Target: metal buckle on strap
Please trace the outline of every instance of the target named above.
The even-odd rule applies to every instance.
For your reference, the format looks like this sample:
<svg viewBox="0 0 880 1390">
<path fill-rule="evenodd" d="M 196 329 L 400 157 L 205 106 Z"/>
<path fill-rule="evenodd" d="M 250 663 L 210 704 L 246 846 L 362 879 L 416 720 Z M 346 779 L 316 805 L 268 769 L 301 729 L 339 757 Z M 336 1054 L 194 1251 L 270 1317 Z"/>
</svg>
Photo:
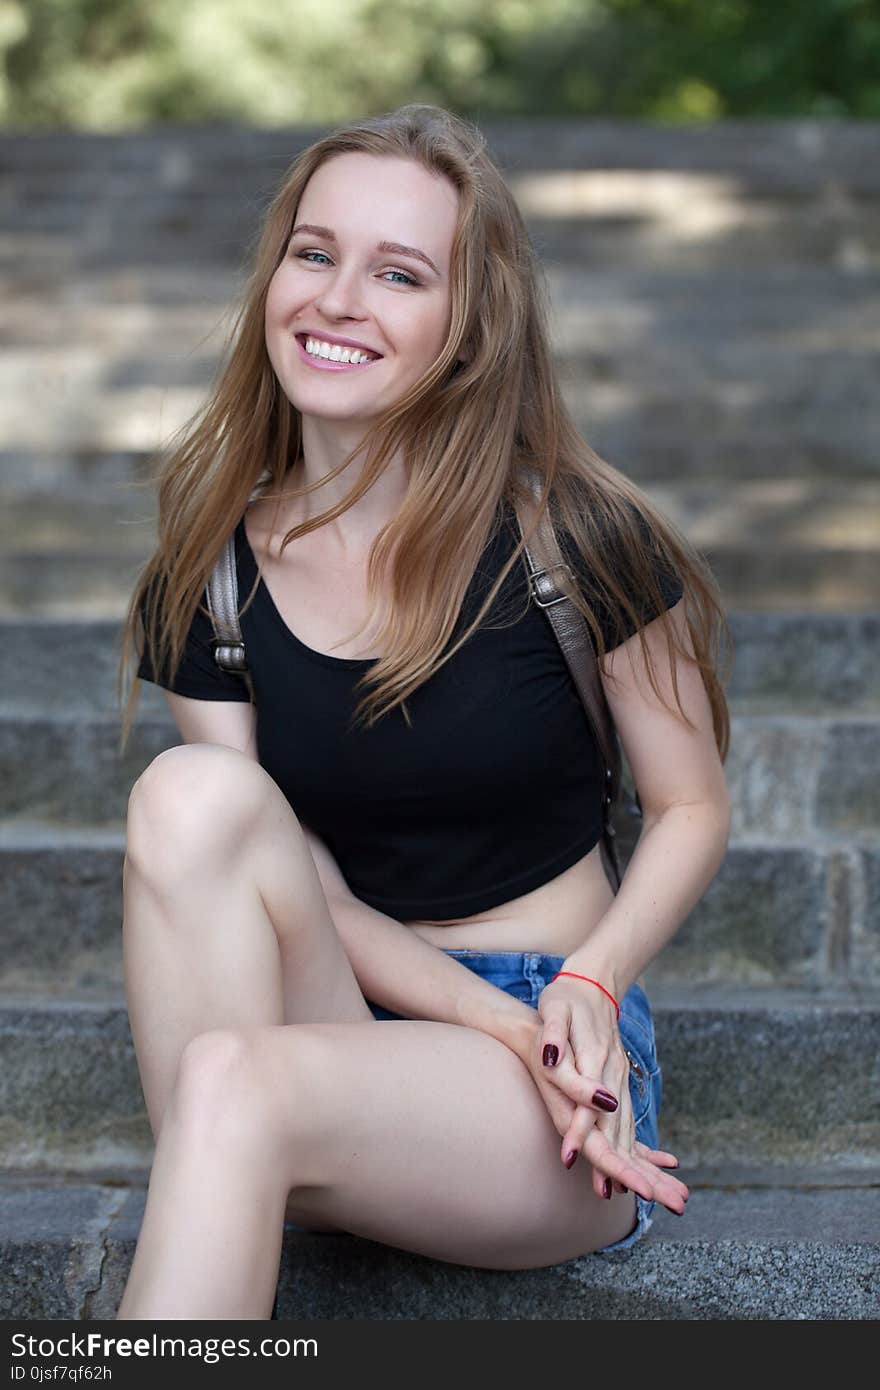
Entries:
<svg viewBox="0 0 880 1390">
<path fill-rule="evenodd" d="M 215 663 L 223 669 L 241 672 L 247 669 L 245 657 L 245 647 L 243 641 L 214 640 L 213 645 Z"/>
<path fill-rule="evenodd" d="M 564 593 L 557 593 L 555 597 L 546 600 L 541 598 L 537 588 L 537 583 L 552 571 L 557 570 L 565 570 L 571 579 L 572 573 L 569 564 L 559 563 L 532 572 L 529 576 L 529 582 L 532 598 L 538 606 L 545 608 L 566 600 L 569 596 Z"/>
</svg>

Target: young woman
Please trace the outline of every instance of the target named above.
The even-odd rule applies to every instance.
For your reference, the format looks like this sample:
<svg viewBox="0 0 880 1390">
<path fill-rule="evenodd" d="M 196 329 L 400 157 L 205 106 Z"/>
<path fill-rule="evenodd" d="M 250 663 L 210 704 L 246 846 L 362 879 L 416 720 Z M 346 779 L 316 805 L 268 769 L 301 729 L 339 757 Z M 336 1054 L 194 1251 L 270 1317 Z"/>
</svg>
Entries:
<svg viewBox="0 0 880 1390">
<path fill-rule="evenodd" d="M 298 157 L 269 210 L 230 352 L 205 410 L 170 452 L 159 480 L 159 544 L 132 597 L 121 661 L 163 686 L 184 743 L 157 756 L 130 794 L 124 874 L 124 965 L 132 1034 L 156 1146 L 145 1215 L 119 1318 L 265 1318 L 272 1308 L 285 1220 L 313 1230 L 344 1230 L 443 1261 L 503 1270 L 537 1267 L 635 1243 L 648 1227 L 655 1202 L 681 1215 L 688 1197 L 673 1155 L 656 1148 L 660 1081 L 650 1008 L 638 978 L 705 892 L 725 856 L 730 812 L 723 770 L 730 725 L 712 648 L 725 617 L 705 562 L 635 486 L 591 450 L 573 426 L 555 384 L 540 274 L 517 206 L 475 128 L 438 107 L 411 105 L 328 135 Z M 616 897 L 599 856 L 604 767 L 547 615 L 530 600 L 517 515 L 529 541 L 546 511 L 572 570 L 561 578 L 590 627 L 607 699 L 644 808 L 641 834 Z M 250 687 L 215 663 L 204 588 L 224 542 L 234 531 Z M 544 492 L 537 508 L 522 481 L 522 464 L 538 470 Z M 128 696 L 123 743 L 137 702 Z"/>
</svg>

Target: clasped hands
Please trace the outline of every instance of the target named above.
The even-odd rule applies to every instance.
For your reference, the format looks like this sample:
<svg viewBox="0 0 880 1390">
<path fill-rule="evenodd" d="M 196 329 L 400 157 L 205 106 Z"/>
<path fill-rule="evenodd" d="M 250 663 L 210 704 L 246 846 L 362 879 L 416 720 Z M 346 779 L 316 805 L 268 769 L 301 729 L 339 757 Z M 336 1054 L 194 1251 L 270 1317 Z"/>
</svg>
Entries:
<svg viewBox="0 0 880 1390">
<path fill-rule="evenodd" d="M 686 1185 L 663 1169 L 679 1165 L 674 1154 L 649 1148 L 637 1140 L 629 1089 L 629 1061 L 621 1042 L 614 1007 L 593 985 L 562 977 L 546 986 L 537 1000 L 537 1017 L 518 1053 L 532 1075 L 558 1133 L 562 1136 L 561 1161 L 571 1168 L 581 1152 L 592 1165 L 594 1190 L 598 1196 L 611 1198 L 613 1192 L 633 1191 L 682 1215 L 689 1195 Z"/>
</svg>

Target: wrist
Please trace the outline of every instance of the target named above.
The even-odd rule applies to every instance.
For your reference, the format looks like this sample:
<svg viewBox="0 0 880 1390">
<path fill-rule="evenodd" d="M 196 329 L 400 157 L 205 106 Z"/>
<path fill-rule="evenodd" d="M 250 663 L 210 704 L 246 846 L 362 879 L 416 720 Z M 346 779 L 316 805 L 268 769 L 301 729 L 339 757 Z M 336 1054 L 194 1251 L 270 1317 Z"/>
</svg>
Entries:
<svg viewBox="0 0 880 1390">
<path fill-rule="evenodd" d="M 556 973 L 549 982 L 552 986 L 560 978 L 564 981 L 571 980 L 582 982 L 591 991 L 594 1002 L 600 996 L 608 1001 L 608 1005 L 614 1010 L 616 1021 L 619 1021 L 621 1011 L 619 1001 L 615 995 L 594 977 L 562 969 Z"/>
<path fill-rule="evenodd" d="M 486 1033 L 503 1043 L 520 1056 L 528 1049 L 536 1028 L 540 1022 L 536 1010 L 529 1005 L 508 995 L 498 987 L 492 986 L 498 997 L 490 1000 L 483 999 L 476 1008 L 472 1007 L 462 1010 L 462 1024 Z"/>
<path fill-rule="evenodd" d="M 631 981 L 625 978 L 625 972 L 612 960 L 593 953 L 587 958 L 586 953 L 580 950 L 563 960 L 559 972 L 569 972 L 596 981 L 620 1003 Z M 583 990 L 596 988 L 583 983 Z M 572 980 L 572 985 L 579 982 Z"/>
</svg>

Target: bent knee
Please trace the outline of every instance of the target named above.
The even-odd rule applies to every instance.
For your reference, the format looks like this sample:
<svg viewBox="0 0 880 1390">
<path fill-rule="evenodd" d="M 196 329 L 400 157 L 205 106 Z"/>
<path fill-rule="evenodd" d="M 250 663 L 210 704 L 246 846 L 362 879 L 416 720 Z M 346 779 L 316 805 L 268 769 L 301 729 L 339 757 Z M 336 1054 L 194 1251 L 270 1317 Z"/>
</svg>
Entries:
<svg viewBox="0 0 880 1390">
<path fill-rule="evenodd" d="M 322 1088 L 309 1080 L 328 1066 L 328 1053 L 318 1030 L 306 1025 L 256 1024 L 214 1028 L 198 1034 L 187 1042 L 181 1053 L 175 1085 L 182 1104 L 232 1109 L 241 1108 L 273 1113 L 293 1102 L 295 1109 L 305 1108 L 307 1097 L 314 1101 Z"/>
<path fill-rule="evenodd" d="M 198 1034 L 185 1045 L 180 1056 L 174 1090 L 174 1101 L 179 1113 L 200 1118 L 212 1124 L 250 1122 L 263 1107 L 259 1055 L 256 1039 L 257 1029 L 217 1028 Z"/>
<path fill-rule="evenodd" d="M 129 795 L 126 828 L 126 855 L 141 871 L 161 870 L 163 876 L 176 865 L 188 865 L 193 857 L 231 852 L 243 839 L 275 784 L 259 764 L 236 749 L 220 744 L 197 743 L 174 746 L 158 754 L 135 782 Z"/>
</svg>

